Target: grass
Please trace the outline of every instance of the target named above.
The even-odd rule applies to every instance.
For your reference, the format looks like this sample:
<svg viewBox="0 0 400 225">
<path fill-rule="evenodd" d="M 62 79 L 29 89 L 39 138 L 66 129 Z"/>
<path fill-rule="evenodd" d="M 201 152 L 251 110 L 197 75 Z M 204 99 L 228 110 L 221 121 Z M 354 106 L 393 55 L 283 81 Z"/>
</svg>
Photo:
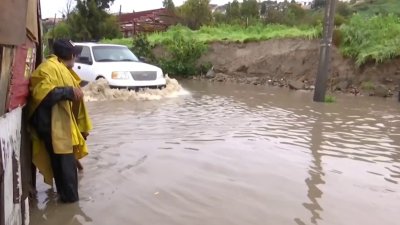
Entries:
<svg viewBox="0 0 400 225">
<path fill-rule="evenodd" d="M 328 95 L 326 96 L 325 97 L 325 103 L 335 103 L 336 102 L 336 98 L 334 96 Z"/>
<path fill-rule="evenodd" d="M 400 18 L 392 14 L 387 16 L 378 16 L 368 17 L 361 15 L 357 15 L 353 16 L 348 24 L 342 26 L 341 29 L 343 39 L 341 47 L 341 50 L 344 55 L 354 58 L 358 67 L 370 61 L 378 63 L 400 56 Z"/>
<path fill-rule="evenodd" d="M 257 41 L 285 38 L 305 38 L 312 39 L 317 37 L 321 34 L 321 29 L 313 27 L 291 27 L 283 25 L 262 25 L 260 24 L 247 27 L 248 28 L 238 25 L 221 25 L 212 27 L 206 26 L 197 31 L 193 31 L 185 27 L 180 26 L 176 26 L 164 33 L 160 33 L 149 36 L 150 43 L 163 43 L 164 40 L 169 40 L 173 39 L 174 35 L 179 32 L 188 36 L 192 36 L 202 42 L 207 43 L 217 41 L 242 42 Z"/>
<path fill-rule="evenodd" d="M 199 30 L 195 31 L 183 26 L 176 26 L 171 28 L 166 32 L 150 34 L 148 38 L 151 44 L 161 44 L 174 39 L 177 34 L 186 36 L 187 37 L 192 37 L 197 40 L 204 43 L 208 43 L 216 41 L 241 42 L 242 43 L 284 38 L 300 38 L 313 39 L 319 37 L 321 33 L 321 28 L 317 27 L 291 27 L 283 25 L 264 25 L 260 24 L 247 27 L 248 28 L 238 25 L 221 25 L 212 27 L 208 26 L 203 27 Z M 125 39 L 103 40 L 102 43 L 119 44 L 128 46 L 132 46 L 132 39 Z"/>
</svg>

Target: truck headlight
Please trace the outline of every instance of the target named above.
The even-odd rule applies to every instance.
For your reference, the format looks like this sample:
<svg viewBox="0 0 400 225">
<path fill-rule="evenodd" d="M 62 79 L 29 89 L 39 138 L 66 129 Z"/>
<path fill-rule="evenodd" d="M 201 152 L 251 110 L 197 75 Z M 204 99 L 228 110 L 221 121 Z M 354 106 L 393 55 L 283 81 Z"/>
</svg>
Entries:
<svg viewBox="0 0 400 225">
<path fill-rule="evenodd" d="M 119 80 L 125 80 L 129 79 L 131 75 L 130 72 L 112 72 L 112 79 Z"/>
</svg>

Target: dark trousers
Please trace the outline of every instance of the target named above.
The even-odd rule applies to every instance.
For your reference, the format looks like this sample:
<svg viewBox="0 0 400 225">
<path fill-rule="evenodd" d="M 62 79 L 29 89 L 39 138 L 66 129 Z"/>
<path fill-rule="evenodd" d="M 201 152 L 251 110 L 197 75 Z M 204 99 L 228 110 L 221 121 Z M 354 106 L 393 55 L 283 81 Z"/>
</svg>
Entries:
<svg viewBox="0 0 400 225">
<path fill-rule="evenodd" d="M 76 160 L 74 154 L 55 154 L 53 148 L 51 135 L 40 135 L 45 144 L 47 151 L 49 155 L 52 169 L 58 194 L 59 194 L 61 201 L 67 203 L 71 203 L 79 201 L 78 186 L 78 178 Z"/>
</svg>

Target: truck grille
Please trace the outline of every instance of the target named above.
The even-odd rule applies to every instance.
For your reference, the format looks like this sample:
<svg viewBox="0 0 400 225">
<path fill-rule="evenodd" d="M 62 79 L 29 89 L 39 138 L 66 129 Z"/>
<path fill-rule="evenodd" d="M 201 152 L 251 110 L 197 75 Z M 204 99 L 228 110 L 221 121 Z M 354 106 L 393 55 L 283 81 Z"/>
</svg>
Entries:
<svg viewBox="0 0 400 225">
<path fill-rule="evenodd" d="M 132 71 L 131 74 L 133 79 L 137 81 L 152 81 L 157 79 L 157 72 L 155 71 Z"/>
</svg>

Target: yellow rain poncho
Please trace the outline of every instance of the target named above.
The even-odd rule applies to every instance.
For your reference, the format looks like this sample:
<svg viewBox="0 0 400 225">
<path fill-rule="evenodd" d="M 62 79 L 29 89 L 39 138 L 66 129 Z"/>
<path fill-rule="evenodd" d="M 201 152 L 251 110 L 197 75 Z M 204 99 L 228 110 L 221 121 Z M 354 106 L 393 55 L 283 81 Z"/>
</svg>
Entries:
<svg viewBox="0 0 400 225">
<path fill-rule="evenodd" d="M 52 142 L 55 154 L 75 154 L 76 159 L 80 159 L 87 155 L 88 151 L 85 140 L 81 133 L 88 132 L 92 129 L 92 125 L 88 115 L 86 107 L 83 101 L 60 101 L 52 107 L 51 118 L 51 122 Z M 31 97 L 29 105 L 29 119 L 33 114 L 40 104 L 50 91 L 57 87 L 80 87 L 81 80 L 75 72 L 69 69 L 62 63 L 58 60 L 57 56 L 52 55 L 47 61 L 40 65 L 32 75 L 30 85 Z M 43 141 L 39 139 L 37 134 L 34 129 L 29 129 L 32 135 L 33 153 L 33 162 L 44 177 L 44 181 L 49 185 L 53 185 L 53 174 L 48 153 L 46 149 Z"/>
</svg>

